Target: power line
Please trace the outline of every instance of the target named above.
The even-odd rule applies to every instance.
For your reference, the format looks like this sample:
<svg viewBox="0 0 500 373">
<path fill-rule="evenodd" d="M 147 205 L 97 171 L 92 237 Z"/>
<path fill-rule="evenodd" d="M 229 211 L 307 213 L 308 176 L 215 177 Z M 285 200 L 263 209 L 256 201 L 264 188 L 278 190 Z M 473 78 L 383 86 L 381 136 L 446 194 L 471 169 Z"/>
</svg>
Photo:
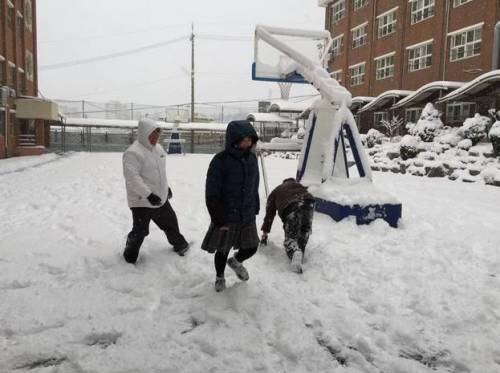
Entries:
<svg viewBox="0 0 500 373">
<path fill-rule="evenodd" d="M 140 47 L 110 54 L 71 61 L 42 66 L 39 67 L 39 70 L 43 70 L 45 71 L 58 69 L 80 65 L 101 61 L 111 59 L 117 58 L 129 55 L 135 54 L 149 50 L 156 49 L 164 46 L 182 41 L 188 39 L 188 36 L 182 36 L 180 37 L 157 43 Z"/>
</svg>

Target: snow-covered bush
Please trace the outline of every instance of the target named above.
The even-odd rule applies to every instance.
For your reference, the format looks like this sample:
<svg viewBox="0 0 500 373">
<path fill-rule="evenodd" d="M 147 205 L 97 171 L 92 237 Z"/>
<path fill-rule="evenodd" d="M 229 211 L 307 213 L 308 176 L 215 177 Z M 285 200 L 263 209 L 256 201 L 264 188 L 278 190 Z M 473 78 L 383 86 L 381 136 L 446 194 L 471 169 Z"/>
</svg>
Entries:
<svg viewBox="0 0 500 373">
<path fill-rule="evenodd" d="M 475 145 L 485 138 L 487 134 L 487 129 L 490 123 L 490 119 L 487 117 L 479 115 L 477 112 L 473 118 L 467 118 L 464 123 L 462 127 L 460 128 L 460 132 L 463 133 L 463 137 L 471 140 L 473 145 Z"/>
<path fill-rule="evenodd" d="M 375 146 L 375 144 L 380 144 L 382 143 L 382 139 L 384 136 L 381 132 L 377 130 L 372 128 L 367 132 L 366 137 L 366 145 L 369 149 Z"/>
<path fill-rule="evenodd" d="M 440 130 L 444 126 L 440 118 L 441 114 L 431 103 L 428 103 L 423 110 L 421 116 L 416 125 L 411 127 L 407 125 L 410 135 L 417 136 L 424 142 L 432 142 Z"/>
<path fill-rule="evenodd" d="M 464 139 L 459 142 L 457 146 L 461 149 L 464 150 L 469 150 L 473 145 L 472 140 L 468 139 Z"/>
<path fill-rule="evenodd" d="M 497 157 L 500 157 L 500 121 L 496 121 L 493 125 L 488 135 L 489 138 L 492 143 L 494 152 Z"/>
<path fill-rule="evenodd" d="M 389 137 L 391 142 L 392 142 L 394 136 L 399 129 L 403 123 L 403 119 L 401 117 L 401 119 L 397 116 L 393 116 L 391 120 L 385 120 L 385 119 L 380 122 L 380 125 L 385 128 L 386 133 Z"/>
<path fill-rule="evenodd" d="M 366 147 L 367 145 L 366 139 L 367 135 L 365 134 L 360 134 L 360 140 L 362 144 L 362 145 Z"/>
<path fill-rule="evenodd" d="M 410 135 L 405 135 L 402 139 L 400 143 L 400 154 L 402 159 L 405 160 L 413 158 L 415 158 L 419 152 L 418 147 L 418 145 L 419 141 L 417 137 Z"/>
<path fill-rule="evenodd" d="M 456 128 L 448 127 L 446 126 L 441 130 L 439 135 L 437 136 L 436 137 L 434 141 L 440 144 L 447 145 L 451 147 L 456 147 L 461 140 L 463 140 L 463 134 L 461 130 Z"/>
</svg>

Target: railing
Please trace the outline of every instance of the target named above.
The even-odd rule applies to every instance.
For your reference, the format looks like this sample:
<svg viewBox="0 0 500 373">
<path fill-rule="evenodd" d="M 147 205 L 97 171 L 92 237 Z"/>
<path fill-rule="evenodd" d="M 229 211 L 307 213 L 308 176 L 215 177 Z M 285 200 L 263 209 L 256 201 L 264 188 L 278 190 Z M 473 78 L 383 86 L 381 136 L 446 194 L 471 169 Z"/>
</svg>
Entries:
<svg viewBox="0 0 500 373">
<path fill-rule="evenodd" d="M 36 135 L 30 134 L 20 134 L 18 140 L 18 144 L 21 148 L 22 147 L 36 146 Z"/>
</svg>

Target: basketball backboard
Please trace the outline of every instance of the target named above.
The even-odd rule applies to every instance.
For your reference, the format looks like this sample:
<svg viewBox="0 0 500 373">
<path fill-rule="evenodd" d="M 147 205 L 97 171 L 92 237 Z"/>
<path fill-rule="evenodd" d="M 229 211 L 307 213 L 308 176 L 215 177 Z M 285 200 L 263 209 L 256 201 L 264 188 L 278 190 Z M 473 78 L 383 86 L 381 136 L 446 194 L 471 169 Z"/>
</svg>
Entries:
<svg viewBox="0 0 500 373">
<path fill-rule="evenodd" d="M 329 32 L 325 30 L 315 31 L 279 28 L 264 26 L 257 26 L 255 33 L 255 43 L 254 62 L 252 68 L 252 79 L 262 81 L 301 83 L 309 83 L 297 71 L 298 64 L 310 66 L 319 64 L 325 66 L 324 58 L 330 45 L 331 36 Z M 297 55 L 300 55 L 301 59 L 297 60 Z"/>
</svg>

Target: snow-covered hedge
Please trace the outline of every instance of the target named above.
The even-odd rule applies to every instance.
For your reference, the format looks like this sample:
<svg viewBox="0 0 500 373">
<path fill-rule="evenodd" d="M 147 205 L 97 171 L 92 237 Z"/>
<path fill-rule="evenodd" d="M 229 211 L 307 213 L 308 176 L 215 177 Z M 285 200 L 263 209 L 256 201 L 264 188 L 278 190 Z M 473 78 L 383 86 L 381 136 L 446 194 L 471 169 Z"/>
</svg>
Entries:
<svg viewBox="0 0 500 373">
<path fill-rule="evenodd" d="M 471 140 L 473 145 L 475 145 L 485 138 L 487 134 L 487 129 L 490 123 L 490 119 L 487 117 L 479 115 L 477 112 L 473 118 L 467 118 L 464 123 L 460 130 L 461 133 L 463 133 L 463 137 Z"/>
<path fill-rule="evenodd" d="M 382 139 L 384 136 L 381 132 L 377 130 L 372 128 L 367 132 L 366 137 L 366 145 L 368 148 L 372 148 L 376 144 L 380 144 L 382 143 Z"/>
<path fill-rule="evenodd" d="M 407 125 L 410 135 L 417 136 L 424 142 L 432 142 L 440 130 L 444 126 L 440 118 L 440 114 L 438 110 L 430 103 L 428 103 L 423 110 L 421 116 L 416 125 L 412 126 L 411 125 Z"/>
<path fill-rule="evenodd" d="M 496 121 L 493 125 L 488 135 L 489 138 L 492 143 L 494 152 L 497 157 L 500 157 L 500 121 Z"/>
<path fill-rule="evenodd" d="M 401 158 L 404 160 L 414 158 L 418 155 L 419 151 L 418 149 L 419 141 L 417 137 L 410 135 L 405 135 L 402 139 L 400 145 L 400 150 Z"/>
<path fill-rule="evenodd" d="M 458 148 L 465 150 L 469 150 L 473 145 L 472 140 L 468 139 L 464 139 L 459 142 L 457 146 L 458 146 Z"/>
</svg>

